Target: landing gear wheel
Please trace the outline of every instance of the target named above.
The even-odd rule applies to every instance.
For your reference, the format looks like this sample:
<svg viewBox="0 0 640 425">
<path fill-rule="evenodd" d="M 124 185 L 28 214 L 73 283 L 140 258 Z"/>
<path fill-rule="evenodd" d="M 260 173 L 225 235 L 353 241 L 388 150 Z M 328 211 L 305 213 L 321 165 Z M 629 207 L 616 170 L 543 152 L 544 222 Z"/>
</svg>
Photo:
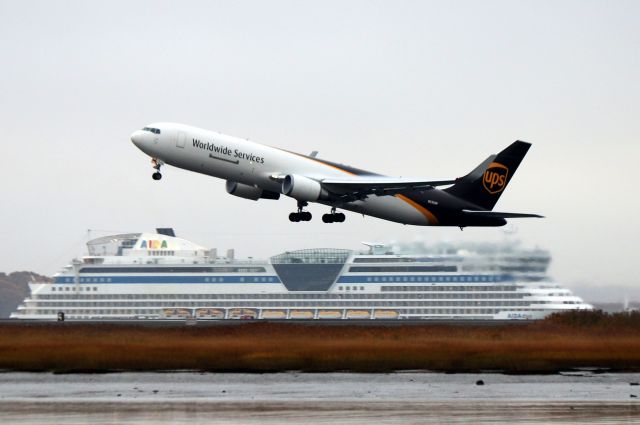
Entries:
<svg viewBox="0 0 640 425">
<path fill-rule="evenodd" d="M 326 223 L 333 223 L 334 221 L 334 215 L 332 214 L 323 214 L 322 219 L 323 222 Z"/>
<path fill-rule="evenodd" d="M 312 217 L 311 213 L 307 211 L 303 211 L 303 208 L 308 205 L 308 203 L 304 201 L 298 201 L 298 210 L 297 212 L 293 212 L 289 214 L 289 219 L 291 222 L 310 221 L 311 221 Z"/>
<path fill-rule="evenodd" d="M 290 213 L 289 216 L 289 220 L 292 222 L 297 222 L 301 221 L 301 218 L 299 213 Z"/>
<path fill-rule="evenodd" d="M 162 174 L 159 172 L 154 172 L 152 175 L 152 179 L 157 181 L 161 179 L 162 178 Z"/>
<path fill-rule="evenodd" d="M 344 222 L 346 217 L 343 213 L 335 213 L 336 209 L 332 207 L 331 213 L 322 215 L 322 221 L 325 223 L 333 223 L 340 222 L 338 223 Z"/>
</svg>

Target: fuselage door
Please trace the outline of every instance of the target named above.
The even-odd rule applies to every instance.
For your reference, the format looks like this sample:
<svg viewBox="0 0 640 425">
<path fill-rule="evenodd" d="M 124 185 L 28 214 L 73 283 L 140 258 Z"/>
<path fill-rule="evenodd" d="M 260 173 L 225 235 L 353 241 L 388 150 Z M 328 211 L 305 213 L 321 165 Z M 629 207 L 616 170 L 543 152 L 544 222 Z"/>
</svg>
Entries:
<svg viewBox="0 0 640 425">
<path fill-rule="evenodd" d="M 184 148 L 185 147 L 186 139 L 186 135 L 184 132 L 180 131 L 178 131 L 176 141 L 176 146 L 180 148 Z"/>
</svg>

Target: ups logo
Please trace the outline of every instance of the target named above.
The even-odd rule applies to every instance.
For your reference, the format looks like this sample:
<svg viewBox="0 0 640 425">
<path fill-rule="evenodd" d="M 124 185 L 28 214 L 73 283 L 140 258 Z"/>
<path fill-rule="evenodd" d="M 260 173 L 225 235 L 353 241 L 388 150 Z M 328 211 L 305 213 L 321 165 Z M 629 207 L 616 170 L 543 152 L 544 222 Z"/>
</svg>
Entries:
<svg viewBox="0 0 640 425">
<path fill-rule="evenodd" d="M 507 181 L 508 177 L 508 168 L 500 163 L 492 162 L 484 173 L 483 178 L 483 185 L 486 190 L 491 194 L 496 194 L 502 191 L 506 186 Z"/>
</svg>

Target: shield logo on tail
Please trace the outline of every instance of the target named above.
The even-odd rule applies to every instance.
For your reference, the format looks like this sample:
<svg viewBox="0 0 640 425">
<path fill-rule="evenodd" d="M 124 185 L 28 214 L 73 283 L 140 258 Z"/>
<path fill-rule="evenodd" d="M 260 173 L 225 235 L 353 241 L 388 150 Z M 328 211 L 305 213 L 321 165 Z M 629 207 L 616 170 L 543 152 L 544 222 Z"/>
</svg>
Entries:
<svg viewBox="0 0 640 425">
<path fill-rule="evenodd" d="M 492 162 L 487 168 L 483 175 L 483 185 L 486 191 L 491 194 L 496 194 L 501 192 L 506 186 L 508 178 L 509 169 L 504 165 L 496 162 Z"/>
</svg>

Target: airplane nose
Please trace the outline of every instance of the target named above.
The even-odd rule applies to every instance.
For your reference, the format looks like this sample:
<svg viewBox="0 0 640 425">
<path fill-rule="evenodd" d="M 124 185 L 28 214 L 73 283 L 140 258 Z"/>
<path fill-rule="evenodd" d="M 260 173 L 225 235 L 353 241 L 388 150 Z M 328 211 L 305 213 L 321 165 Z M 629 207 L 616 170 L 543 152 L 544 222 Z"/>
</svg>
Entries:
<svg viewBox="0 0 640 425">
<path fill-rule="evenodd" d="M 144 137 L 143 136 L 142 131 L 139 130 L 132 133 L 131 138 L 132 143 L 139 148 L 141 148 L 143 141 Z"/>
</svg>

